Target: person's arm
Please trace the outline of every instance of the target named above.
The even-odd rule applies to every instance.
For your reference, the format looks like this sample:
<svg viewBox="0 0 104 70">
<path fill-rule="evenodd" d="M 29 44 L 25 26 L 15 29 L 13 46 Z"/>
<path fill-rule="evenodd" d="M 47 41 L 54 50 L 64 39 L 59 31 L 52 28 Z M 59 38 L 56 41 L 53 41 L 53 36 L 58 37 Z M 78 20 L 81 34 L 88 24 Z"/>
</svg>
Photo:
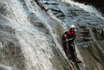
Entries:
<svg viewBox="0 0 104 70">
<path fill-rule="evenodd" d="M 73 38 L 68 38 L 66 39 L 67 43 L 69 41 L 74 41 L 76 37 L 76 33 L 74 33 Z"/>
<path fill-rule="evenodd" d="M 68 39 L 68 33 L 66 31 L 64 35 L 66 39 L 66 42 L 70 41 Z"/>
</svg>

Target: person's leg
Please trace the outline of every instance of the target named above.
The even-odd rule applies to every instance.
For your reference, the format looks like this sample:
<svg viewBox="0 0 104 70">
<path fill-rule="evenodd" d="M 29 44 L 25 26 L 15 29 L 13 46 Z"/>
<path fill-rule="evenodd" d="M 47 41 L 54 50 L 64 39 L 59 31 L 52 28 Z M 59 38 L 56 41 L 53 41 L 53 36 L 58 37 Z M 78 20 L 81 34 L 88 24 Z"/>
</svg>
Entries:
<svg viewBox="0 0 104 70">
<path fill-rule="evenodd" d="M 66 42 L 63 42 L 62 45 L 65 53 L 67 56 L 67 47 Z"/>
<path fill-rule="evenodd" d="M 78 59 L 74 46 L 71 46 L 71 48 L 70 52 L 71 50 L 72 60 L 78 62 L 76 63 L 80 63 L 82 62 Z"/>
<path fill-rule="evenodd" d="M 70 46 L 70 51 L 72 60 L 75 61 L 76 60 L 75 51 L 73 47 L 74 46 Z"/>
</svg>

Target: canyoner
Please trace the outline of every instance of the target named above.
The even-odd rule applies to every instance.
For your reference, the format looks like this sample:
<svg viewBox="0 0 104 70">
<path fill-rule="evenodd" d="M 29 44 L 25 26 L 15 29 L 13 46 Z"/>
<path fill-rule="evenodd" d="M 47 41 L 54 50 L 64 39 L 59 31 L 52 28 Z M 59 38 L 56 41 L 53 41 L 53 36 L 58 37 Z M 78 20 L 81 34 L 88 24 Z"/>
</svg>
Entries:
<svg viewBox="0 0 104 70">
<path fill-rule="evenodd" d="M 81 62 L 78 58 L 75 50 L 74 43 L 75 38 L 76 38 L 75 25 L 71 25 L 69 31 L 67 31 L 63 34 L 62 41 L 63 48 L 65 53 L 69 60 L 72 60 L 74 62 L 81 63 Z"/>
<path fill-rule="evenodd" d="M 104 53 L 103 49 L 104 45 L 104 17 L 100 15 L 98 11 L 94 7 L 87 5 L 82 4 L 68 0 L 36 0 L 38 1 L 36 2 L 33 0 L 0 0 L 0 51 L 0 70 L 104 70 Z M 38 6 L 37 2 L 46 9 L 49 9 L 46 13 L 40 6 Z M 61 46 L 61 44 L 62 34 L 63 36 L 63 50 Z M 81 63 L 77 63 L 77 56 L 81 61 Z M 68 26 L 69 28 L 70 26 L 70 30 L 66 31 Z M 77 32 L 73 31 L 77 29 Z M 75 24 L 76 25 L 71 25 L 71 24 Z M 73 40 L 70 39 L 73 38 Z"/>
</svg>

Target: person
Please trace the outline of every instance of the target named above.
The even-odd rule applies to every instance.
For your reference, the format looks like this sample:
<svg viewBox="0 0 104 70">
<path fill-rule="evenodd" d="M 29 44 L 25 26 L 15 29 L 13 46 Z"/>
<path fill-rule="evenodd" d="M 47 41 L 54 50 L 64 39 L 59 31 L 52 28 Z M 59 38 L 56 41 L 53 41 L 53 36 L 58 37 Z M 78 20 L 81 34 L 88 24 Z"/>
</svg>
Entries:
<svg viewBox="0 0 104 70">
<path fill-rule="evenodd" d="M 45 7 L 40 4 L 39 1 L 40 0 L 35 0 L 35 1 L 39 7 L 43 10 L 45 10 L 46 13 L 48 10 L 49 9 L 45 9 Z"/>
<path fill-rule="evenodd" d="M 77 62 L 78 63 L 82 62 L 77 58 L 77 56 L 75 51 L 74 42 L 75 38 L 76 38 L 75 25 L 71 25 L 70 28 L 70 30 L 65 32 L 63 35 L 62 40 L 62 45 L 65 52 L 65 53 L 69 59 L 73 59 L 72 60 Z"/>
</svg>

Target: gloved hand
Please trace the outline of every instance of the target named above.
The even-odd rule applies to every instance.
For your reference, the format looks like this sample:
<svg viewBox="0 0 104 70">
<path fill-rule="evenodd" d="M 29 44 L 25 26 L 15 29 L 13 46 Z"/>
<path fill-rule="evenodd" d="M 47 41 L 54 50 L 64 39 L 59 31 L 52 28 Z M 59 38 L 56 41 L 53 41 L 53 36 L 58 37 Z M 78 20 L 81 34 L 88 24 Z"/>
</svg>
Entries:
<svg viewBox="0 0 104 70">
<path fill-rule="evenodd" d="M 69 40 L 69 41 L 74 39 L 72 38 L 70 39 Z"/>
<path fill-rule="evenodd" d="M 70 39 L 66 39 L 66 42 L 70 41 L 68 40 Z"/>
<path fill-rule="evenodd" d="M 73 38 L 69 39 L 66 39 L 66 42 L 73 40 Z"/>
</svg>

